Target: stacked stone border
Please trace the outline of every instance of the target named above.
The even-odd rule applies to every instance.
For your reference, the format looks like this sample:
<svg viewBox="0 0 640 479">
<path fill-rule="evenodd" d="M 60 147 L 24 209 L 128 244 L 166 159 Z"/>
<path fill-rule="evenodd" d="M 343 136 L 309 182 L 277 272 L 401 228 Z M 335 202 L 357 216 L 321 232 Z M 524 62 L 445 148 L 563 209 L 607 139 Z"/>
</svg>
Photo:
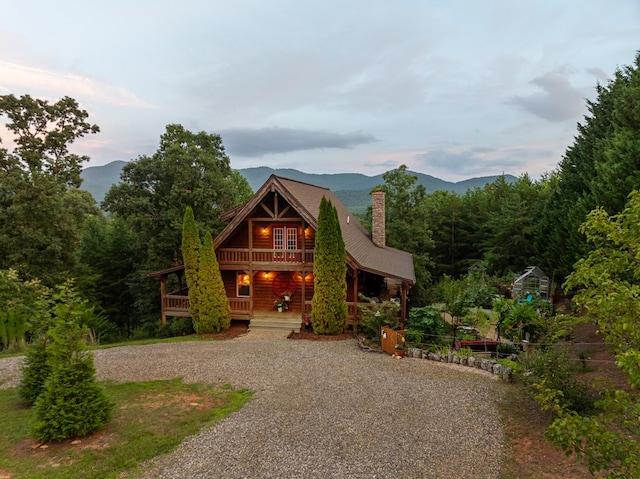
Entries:
<svg viewBox="0 0 640 479">
<path fill-rule="evenodd" d="M 410 358 L 425 359 L 434 361 L 459 365 L 483 370 L 506 382 L 511 382 L 512 378 L 512 368 L 506 365 L 498 364 L 494 359 L 480 358 L 476 358 L 472 356 L 461 356 L 454 353 L 443 354 L 431 352 L 417 348 L 410 348 L 406 350 L 406 357 Z M 372 352 L 382 352 L 381 350 L 373 349 L 365 345 L 360 337 L 359 344 L 363 351 Z"/>
<path fill-rule="evenodd" d="M 507 382 L 511 382 L 512 376 L 512 368 L 498 363 L 494 359 L 480 358 L 476 358 L 472 356 L 461 356 L 454 353 L 442 354 L 431 352 L 417 348 L 409 348 L 406 353 L 406 357 L 426 359 L 439 362 L 455 364 L 483 370 L 488 372 L 500 379 Z"/>
</svg>

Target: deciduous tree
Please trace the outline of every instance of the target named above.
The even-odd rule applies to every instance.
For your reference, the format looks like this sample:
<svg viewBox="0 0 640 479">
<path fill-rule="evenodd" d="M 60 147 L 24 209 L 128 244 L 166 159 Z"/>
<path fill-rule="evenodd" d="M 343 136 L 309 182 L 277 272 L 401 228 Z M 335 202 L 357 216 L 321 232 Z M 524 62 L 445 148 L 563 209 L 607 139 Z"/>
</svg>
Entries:
<svg viewBox="0 0 640 479">
<path fill-rule="evenodd" d="M 32 98 L 28 95 L 18 98 L 13 95 L 0 96 L 0 115 L 8 118 L 7 128 L 13 135 L 13 150 L 0 149 L 0 263 L 19 270 L 26 278 L 40 278 L 47 286 L 62 282 L 75 265 L 75 255 L 79 242 L 79 230 L 87 214 L 96 214 L 95 202 L 89 193 L 79 190 L 81 165 L 89 158 L 71 153 L 68 148 L 77 139 L 87 134 L 98 133 L 98 127 L 87 122 L 88 113 L 80 108 L 75 100 L 66 97 L 54 103 Z"/>
<path fill-rule="evenodd" d="M 597 404 L 601 411 L 596 415 L 584 417 L 563 407 L 562 396 L 555 391 L 546 389 L 543 384 L 540 398 L 548 407 L 552 407 L 558 416 L 547 432 L 547 437 L 566 451 L 587 459 L 591 473 L 603 471 L 607 478 L 640 478 L 640 335 L 638 326 L 640 316 L 640 192 L 634 191 L 630 196 L 626 208 L 617 215 L 609 215 L 602 206 L 591 212 L 581 229 L 593 249 L 586 257 L 578 261 L 574 270 L 568 278 L 565 287 L 577 291 L 573 301 L 584 311 L 583 321 L 596 321 L 605 341 L 613 346 L 616 356 L 616 364 L 624 372 L 628 382 L 628 388 L 621 390 L 607 390 Z"/>
</svg>

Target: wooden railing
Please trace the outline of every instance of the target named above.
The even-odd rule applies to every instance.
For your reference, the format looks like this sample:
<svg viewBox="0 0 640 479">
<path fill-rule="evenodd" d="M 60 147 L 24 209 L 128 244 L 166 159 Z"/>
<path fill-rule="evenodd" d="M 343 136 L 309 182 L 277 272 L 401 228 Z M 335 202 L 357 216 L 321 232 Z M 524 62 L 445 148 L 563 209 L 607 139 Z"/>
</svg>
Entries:
<svg viewBox="0 0 640 479">
<path fill-rule="evenodd" d="M 248 248 L 218 248 L 217 255 L 218 262 L 227 264 L 232 263 L 245 264 L 250 262 L 255 263 L 271 263 L 275 262 L 298 263 L 313 263 L 314 256 L 312 250 L 306 250 L 303 255 L 302 249 L 290 250 L 258 249 L 249 250 Z"/>
<path fill-rule="evenodd" d="M 164 311 L 175 311 L 188 312 L 189 306 L 189 300 L 188 295 L 167 294 L 164 298 Z"/>
<path fill-rule="evenodd" d="M 250 313 L 250 298 L 230 298 L 229 301 L 232 312 L 233 311 Z"/>
<path fill-rule="evenodd" d="M 169 316 L 190 316 L 189 311 L 189 300 L 188 295 L 181 295 L 172 293 L 165 296 L 164 300 L 164 312 Z M 239 319 L 250 319 L 250 298 L 231 298 L 229 301 L 233 317 Z"/>
</svg>

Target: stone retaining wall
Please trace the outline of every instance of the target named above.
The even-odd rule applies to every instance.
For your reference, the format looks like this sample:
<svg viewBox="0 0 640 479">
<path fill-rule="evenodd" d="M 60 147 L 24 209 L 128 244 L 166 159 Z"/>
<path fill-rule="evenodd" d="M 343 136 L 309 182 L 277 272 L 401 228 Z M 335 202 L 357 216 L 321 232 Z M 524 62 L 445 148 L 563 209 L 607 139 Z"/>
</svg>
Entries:
<svg viewBox="0 0 640 479">
<path fill-rule="evenodd" d="M 494 360 L 485 358 L 477 358 L 470 356 L 460 356 L 452 353 L 446 354 L 433 353 L 417 348 L 407 348 L 405 356 L 411 358 L 425 359 L 447 363 L 451 363 L 483 370 L 492 374 L 503 381 L 510 382 L 512 378 L 512 367 L 499 364 Z M 362 350 L 368 352 L 373 352 L 384 353 L 379 349 L 372 349 L 364 344 L 363 338 L 358 338 L 359 345 Z"/>
<path fill-rule="evenodd" d="M 512 378 L 512 368 L 498 363 L 495 360 L 483 358 L 477 358 L 470 356 L 460 356 L 454 353 L 442 354 L 430 352 L 416 348 L 409 348 L 406 352 L 406 357 L 425 359 L 447 363 L 458 364 L 464 366 L 471 367 L 484 370 L 505 381 L 510 382 Z"/>
</svg>

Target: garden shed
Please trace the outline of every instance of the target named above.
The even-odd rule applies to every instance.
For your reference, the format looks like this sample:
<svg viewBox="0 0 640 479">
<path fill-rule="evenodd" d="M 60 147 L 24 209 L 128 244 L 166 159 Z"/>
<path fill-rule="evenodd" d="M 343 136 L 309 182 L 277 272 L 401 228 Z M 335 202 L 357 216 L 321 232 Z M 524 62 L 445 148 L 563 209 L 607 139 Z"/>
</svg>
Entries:
<svg viewBox="0 0 640 479">
<path fill-rule="evenodd" d="M 516 277 L 513 284 L 513 293 L 514 297 L 522 297 L 530 294 L 535 295 L 543 299 L 549 299 L 549 293 L 550 285 L 549 278 L 538 266 L 529 266 L 521 275 Z"/>
</svg>

